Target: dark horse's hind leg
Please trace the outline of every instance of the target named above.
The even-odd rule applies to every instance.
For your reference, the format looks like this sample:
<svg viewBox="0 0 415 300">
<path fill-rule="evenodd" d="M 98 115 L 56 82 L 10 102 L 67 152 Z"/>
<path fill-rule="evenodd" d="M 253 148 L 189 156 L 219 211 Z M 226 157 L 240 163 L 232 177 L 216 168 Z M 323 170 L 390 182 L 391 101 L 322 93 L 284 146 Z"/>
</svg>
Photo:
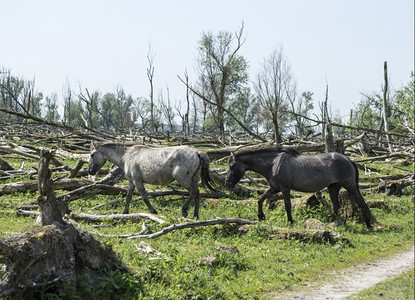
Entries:
<svg viewBox="0 0 415 300">
<path fill-rule="evenodd" d="M 335 183 L 328 186 L 328 188 L 329 193 L 332 206 L 332 210 L 331 221 L 334 222 L 335 222 L 338 216 L 339 206 L 340 208 L 338 197 L 339 191 L 341 187 L 341 185 L 337 183 Z"/>
<path fill-rule="evenodd" d="M 282 189 L 282 193 L 284 200 L 285 207 L 287 215 L 288 222 L 289 221 L 292 225 L 293 221 L 292 215 L 291 212 L 291 202 L 290 197 L 291 197 L 289 189 Z"/>
<path fill-rule="evenodd" d="M 261 220 L 265 220 L 265 216 L 263 212 L 263 204 L 264 200 L 268 198 L 271 195 L 277 192 L 271 188 L 269 188 L 261 195 L 260 196 L 258 200 L 258 219 Z"/>
</svg>

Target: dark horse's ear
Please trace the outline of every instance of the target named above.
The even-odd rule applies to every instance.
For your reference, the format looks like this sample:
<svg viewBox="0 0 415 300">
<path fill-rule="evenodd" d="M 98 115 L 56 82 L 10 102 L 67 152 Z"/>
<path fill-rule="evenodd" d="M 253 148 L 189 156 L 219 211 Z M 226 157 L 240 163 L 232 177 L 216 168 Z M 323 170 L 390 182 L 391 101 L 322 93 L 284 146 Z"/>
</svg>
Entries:
<svg viewBox="0 0 415 300">
<path fill-rule="evenodd" d="M 228 161 L 229 163 L 231 160 L 235 160 L 235 157 L 234 152 L 231 151 L 229 156 Z"/>
<path fill-rule="evenodd" d="M 98 145 L 97 146 L 97 141 L 91 140 L 90 150 L 92 151 L 92 150 L 96 149 Z"/>
</svg>

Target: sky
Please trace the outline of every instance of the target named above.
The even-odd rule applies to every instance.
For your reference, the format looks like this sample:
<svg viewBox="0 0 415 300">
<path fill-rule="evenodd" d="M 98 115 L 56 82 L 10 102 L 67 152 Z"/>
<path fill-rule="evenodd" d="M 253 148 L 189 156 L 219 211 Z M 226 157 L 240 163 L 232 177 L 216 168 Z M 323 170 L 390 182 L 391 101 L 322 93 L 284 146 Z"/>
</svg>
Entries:
<svg viewBox="0 0 415 300">
<path fill-rule="evenodd" d="M 67 82 L 76 93 L 86 88 L 90 91 L 98 90 L 102 93 L 114 92 L 118 86 L 134 97 L 149 97 L 149 84 L 146 73 L 148 65 L 147 56 L 150 43 L 154 55 L 154 85 L 156 96 L 168 88 L 172 101 L 184 101 L 186 88 L 178 79 L 187 69 L 191 83 L 197 80 L 196 72 L 197 46 L 204 32 L 216 34 L 222 31 L 237 32 L 243 22 L 246 41 L 239 52 L 249 61 L 250 80 L 254 79 L 263 62 L 275 49 L 282 47 L 284 55 L 291 66 L 299 94 L 306 90 L 314 93 L 314 107 L 324 100 L 327 82 L 329 90 L 329 104 L 342 116 L 348 117 L 349 112 L 362 98 L 361 94 L 382 90 L 384 61 L 388 62 L 389 83 L 392 89 L 398 89 L 409 81 L 411 72 L 414 68 L 414 0 L 260 0 L 256 1 L 240 0 L 147 0 L 70 0 L 0 0 L 0 66 L 10 70 L 13 75 L 35 80 L 35 88 L 46 96 L 55 92 L 60 100 L 64 86 Z"/>
</svg>

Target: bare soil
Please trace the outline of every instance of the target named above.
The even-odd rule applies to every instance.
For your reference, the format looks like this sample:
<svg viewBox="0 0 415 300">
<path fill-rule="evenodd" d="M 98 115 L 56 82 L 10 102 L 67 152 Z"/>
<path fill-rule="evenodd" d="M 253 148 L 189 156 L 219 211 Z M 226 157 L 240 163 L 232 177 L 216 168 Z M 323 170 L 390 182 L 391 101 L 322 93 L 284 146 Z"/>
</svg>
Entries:
<svg viewBox="0 0 415 300">
<path fill-rule="evenodd" d="M 273 293 L 270 298 L 273 299 L 305 299 L 309 300 L 320 299 L 343 299 L 361 291 L 371 287 L 383 281 L 401 274 L 414 268 L 414 247 L 410 250 L 386 259 L 378 260 L 354 266 L 344 270 L 333 272 L 329 277 L 330 282 L 320 286 L 311 283 L 306 285 L 305 289 L 301 291 L 285 293 Z"/>
</svg>

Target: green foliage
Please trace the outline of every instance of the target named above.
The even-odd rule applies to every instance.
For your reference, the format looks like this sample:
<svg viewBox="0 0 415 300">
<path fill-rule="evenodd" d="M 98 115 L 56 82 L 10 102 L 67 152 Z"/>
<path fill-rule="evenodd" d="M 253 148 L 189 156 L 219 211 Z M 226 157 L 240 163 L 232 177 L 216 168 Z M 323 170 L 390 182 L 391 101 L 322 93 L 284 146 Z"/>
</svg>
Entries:
<svg viewBox="0 0 415 300">
<path fill-rule="evenodd" d="M 411 134 L 407 127 L 414 129 L 414 116 L 415 112 L 414 101 L 414 75 L 412 71 L 411 78 L 407 85 L 398 90 L 388 93 L 387 104 L 387 115 L 390 131 L 400 133 L 404 133 Z M 354 126 L 379 130 L 383 124 L 382 115 L 382 95 L 376 92 L 369 94 L 364 94 L 363 97 L 351 112 L 350 120 L 350 124 Z"/>
<path fill-rule="evenodd" d="M 396 94 L 396 100 L 397 108 L 399 112 L 399 118 L 403 126 L 408 126 L 412 128 L 412 131 L 415 127 L 415 109 L 414 105 L 415 101 L 415 81 L 414 72 L 411 72 L 411 76 L 410 80 L 407 85 L 398 90 Z"/>
</svg>

